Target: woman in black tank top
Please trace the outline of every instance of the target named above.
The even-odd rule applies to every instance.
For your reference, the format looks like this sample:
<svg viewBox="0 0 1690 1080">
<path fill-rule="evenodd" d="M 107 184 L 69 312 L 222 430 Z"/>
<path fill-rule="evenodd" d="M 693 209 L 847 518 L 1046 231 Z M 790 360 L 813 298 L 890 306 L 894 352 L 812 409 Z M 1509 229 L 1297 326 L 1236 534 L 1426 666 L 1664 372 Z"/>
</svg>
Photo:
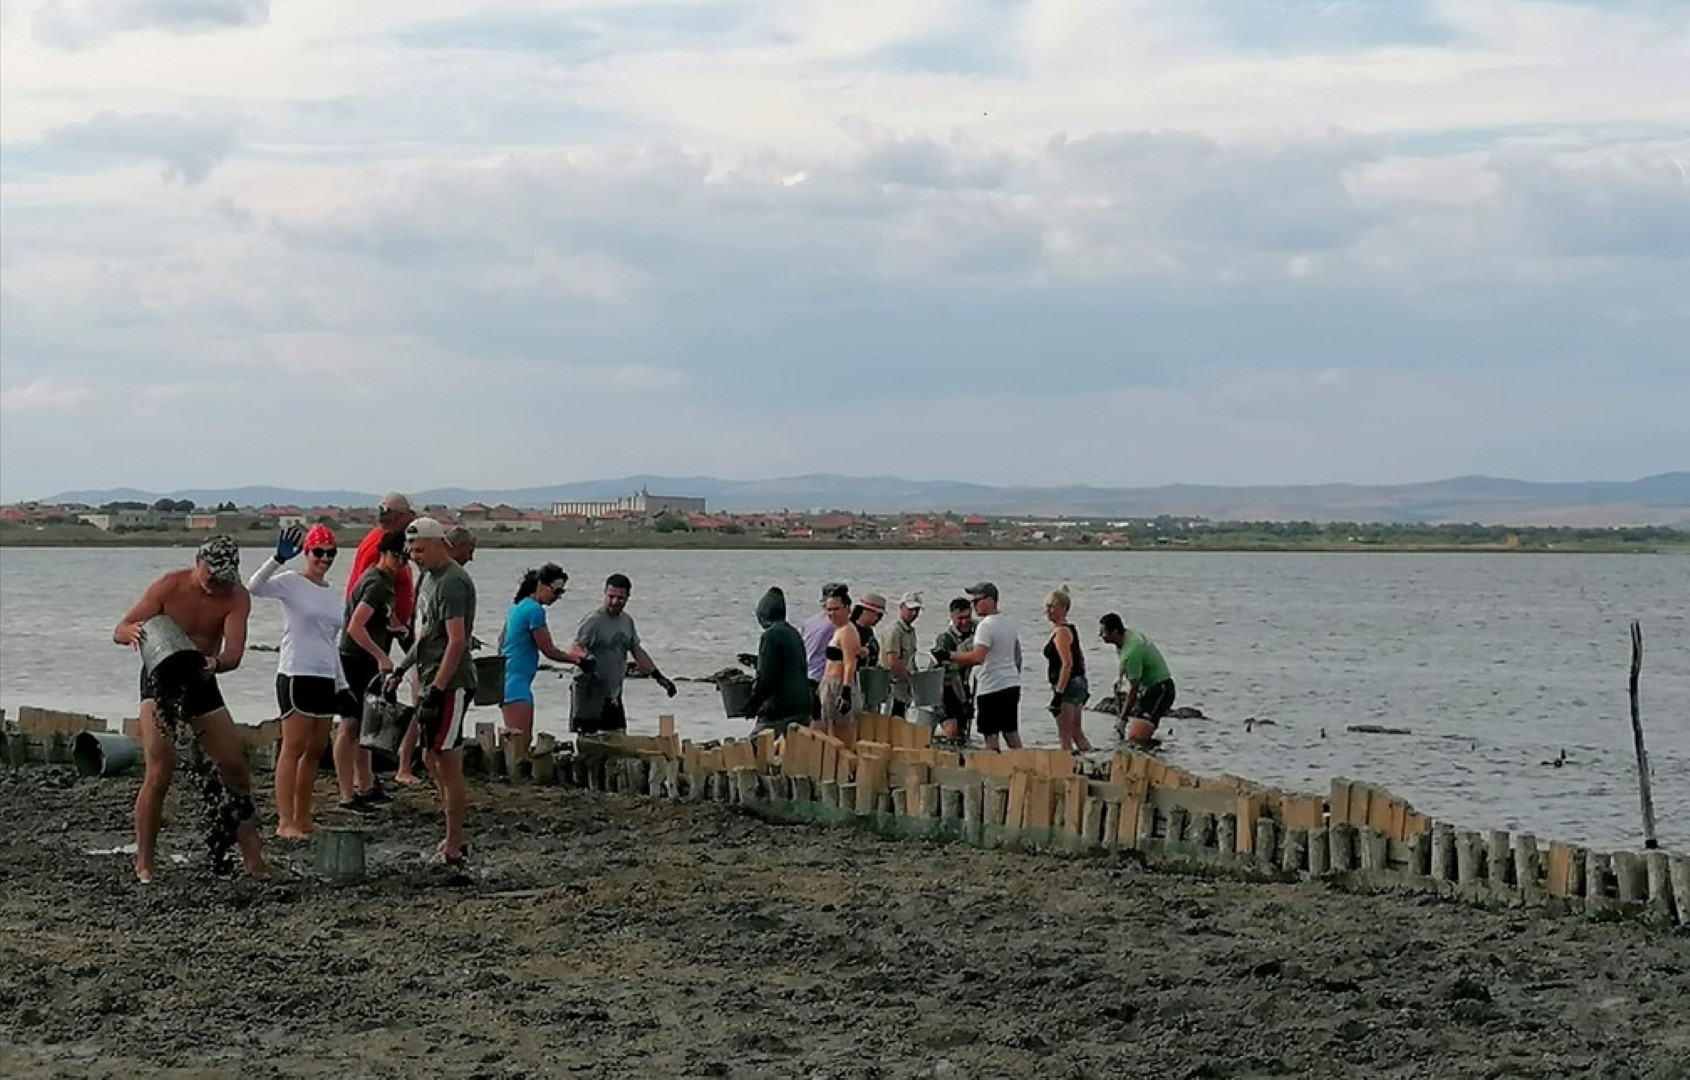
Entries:
<svg viewBox="0 0 1690 1080">
<path fill-rule="evenodd" d="M 1054 628 L 1044 650 L 1052 693 L 1049 710 L 1055 718 L 1061 749 L 1085 753 L 1093 748 L 1083 732 L 1083 711 L 1090 697 L 1083 652 L 1077 631 L 1067 622 L 1072 602 L 1067 587 L 1063 586 L 1046 597 L 1046 614 Z"/>
</svg>

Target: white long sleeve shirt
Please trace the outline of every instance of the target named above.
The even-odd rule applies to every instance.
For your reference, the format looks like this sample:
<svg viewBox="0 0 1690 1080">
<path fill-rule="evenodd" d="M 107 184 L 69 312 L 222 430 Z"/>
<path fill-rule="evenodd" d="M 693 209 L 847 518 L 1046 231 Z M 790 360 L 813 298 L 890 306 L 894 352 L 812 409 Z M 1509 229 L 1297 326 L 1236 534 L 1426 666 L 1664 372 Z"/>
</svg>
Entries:
<svg viewBox="0 0 1690 1080">
<path fill-rule="evenodd" d="M 257 570 L 247 585 L 252 596 L 279 600 L 283 610 L 283 625 L 278 672 L 287 676 L 311 676 L 335 679 L 337 686 L 345 686 L 339 658 L 338 640 L 345 623 L 344 597 L 341 590 L 330 585 L 313 583 L 294 571 L 286 570 L 272 556 Z"/>
</svg>

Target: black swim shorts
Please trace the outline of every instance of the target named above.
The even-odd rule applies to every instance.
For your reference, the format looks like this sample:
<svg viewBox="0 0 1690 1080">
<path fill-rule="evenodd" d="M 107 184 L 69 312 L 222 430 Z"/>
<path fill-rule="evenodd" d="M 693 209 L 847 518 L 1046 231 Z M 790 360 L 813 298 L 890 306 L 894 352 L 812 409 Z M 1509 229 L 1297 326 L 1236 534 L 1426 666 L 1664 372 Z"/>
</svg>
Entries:
<svg viewBox="0 0 1690 1080">
<path fill-rule="evenodd" d="M 1173 679 L 1168 679 L 1140 691 L 1130 715 L 1150 720 L 1153 724 L 1159 722 L 1173 707 L 1176 695 L 1176 688 Z"/>
<path fill-rule="evenodd" d="M 339 715 L 342 705 L 334 678 L 318 676 L 293 676 L 278 674 L 276 678 L 276 689 L 278 706 L 283 716 L 293 713 L 316 719 L 329 719 Z"/>
<path fill-rule="evenodd" d="M 208 675 L 191 681 L 183 701 L 183 718 L 192 721 L 226 708 L 226 704 L 214 675 Z M 140 699 L 143 703 L 150 700 L 156 701 L 159 693 L 157 685 L 148 672 L 143 670 L 140 676 Z"/>
</svg>

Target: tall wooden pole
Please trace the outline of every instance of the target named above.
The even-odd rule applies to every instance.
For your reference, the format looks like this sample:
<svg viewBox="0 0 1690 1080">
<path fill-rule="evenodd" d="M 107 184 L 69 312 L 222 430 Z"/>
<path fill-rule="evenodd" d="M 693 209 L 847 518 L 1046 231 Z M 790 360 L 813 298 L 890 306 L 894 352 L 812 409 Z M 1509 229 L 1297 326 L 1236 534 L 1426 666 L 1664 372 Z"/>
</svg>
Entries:
<svg viewBox="0 0 1690 1080">
<path fill-rule="evenodd" d="M 1643 654 L 1642 635 L 1639 622 L 1635 620 L 1631 624 L 1632 655 L 1629 686 L 1630 714 L 1637 760 L 1645 848 L 1652 850 L 1658 848 L 1650 782 L 1650 773 L 1639 709 L 1639 683 Z"/>
</svg>

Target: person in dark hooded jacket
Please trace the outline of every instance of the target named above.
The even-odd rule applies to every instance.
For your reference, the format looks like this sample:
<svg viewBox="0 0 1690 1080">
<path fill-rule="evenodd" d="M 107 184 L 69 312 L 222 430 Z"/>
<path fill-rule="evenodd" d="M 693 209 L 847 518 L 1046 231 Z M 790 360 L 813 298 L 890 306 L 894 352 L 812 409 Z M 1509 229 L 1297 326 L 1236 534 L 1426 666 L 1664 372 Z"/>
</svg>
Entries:
<svg viewBox="0 0 1690 1080">
<path fill-rule="evenodd" d="M 742 715 L 758 721 L 756 729 L 784 730 L 789 723 L 807 724 L 811 718 L 812 692 L 808 679 L 806 649 L 800 632 L 786 621 L 787 609 L 783 590 L 772 586 L 758 603 L 756 613 L 759 623 L 764 629 L 759 642 L 752 696 Z"/>
</svg>

